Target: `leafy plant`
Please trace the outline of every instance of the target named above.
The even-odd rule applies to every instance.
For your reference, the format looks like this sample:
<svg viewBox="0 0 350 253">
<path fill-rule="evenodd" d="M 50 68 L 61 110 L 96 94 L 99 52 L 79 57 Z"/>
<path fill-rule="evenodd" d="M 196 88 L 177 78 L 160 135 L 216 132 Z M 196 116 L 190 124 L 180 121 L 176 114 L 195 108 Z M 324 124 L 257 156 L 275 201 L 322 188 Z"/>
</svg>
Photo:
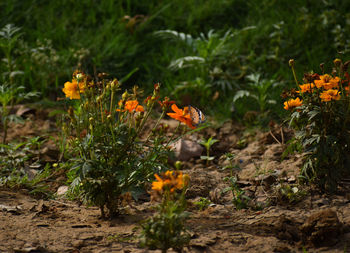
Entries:
<svg viewBox="0 0 350 253">
<path fill-rule="evenodd" d="M 200 197 L 199 201 L 195 202 L 194 204 L 198 207 L 200 211 L 207 209 L 212 203 L 210 200 L 204 197 Z"/>
<path fill-rule="evenodd" d="M 283 183 L 279 183 L 275 188 L 278 200 L 283 201 L 283 202 L 286 201 L 291 204 L 294 204 L 300 201 L 306 194 L 307 193 L 296 186 L 291 185 Z"/>
<path fill-rule="evenodd" d="M 251 74 L 246 76 L 246 78 L 248 81 L 247 85 L 247 89 L 238 90 L 233 98 L 233 104 L 237 104 L 239 100 L 243 105 L 242 105 L 247 112 L 247 108 L 252 108 L 251 106 L 252 100 L 256 104 L 260 114 L 265 118 L 269 112 L 268 109 L 270 105 L 276 104 L 276 100 L 274 99 L 272 91 L 281 84 L 273 80 L 261 79 L 261 74 Z"/>
<path fill-rule="evenodd" d="M 210 149 L 213 144 L 219 141 L 220 140 L 214 139 L 212 138 L 214 137 L 211 137 L 207 140 L 203 139 L 205 140 L 200 141 L 200 144 L 204 146 L 206 149 L 206 156 L 203 156 L 199 157 L 203 160 L 206 160 L 206 164 L 209 165 L 209 161 L 211 161 L 216 157 L 210 156 Z"/>
<path fill-rule="evenodd" d="M 12 188 L 24 188 L 28 189 L 30 194 L 39 195 L 42 197 L 48 197 L 52 195 L 48 189 L 47 180 L 56 175 L 53 172 L 50 164 L 46 164 L 43 169 L 38 169 L 34 175 L 30 175 L 29 168 L 33 167 L 38 168 L 42 167 L 36 160 L 33 154 L 34 151 L 40 149 L 40 145 L 46 140 L 39 140 L 39 137 L 35 137 L 27 140 L 27 141 L 20 143 L 16 143 L 0 144 L 0 186 L 4 186 Z"/>
<path fill-rule="evenodd" d="M 231 153 L 227 153 L 225 154 L 224 155 L 226 159 L 227 161 L 228 159 L 229 164 L 225 166 L 222 168 L 223 170 L 228 169 L 230 169 L 232 173 L 233 168 L 234 169 L 240 170 L 240 169 L 239 165 L 234 163 L 234 161 L 235 155 Z"/>
<path fill-rule="evenodd" d="M 23 71 L 17 70 L 17 62 L 13 55 L 14 49 L 21 35 L 20 28 L 16 27 L 11 24 L 9 24 L 0 30 L 0 48 L 5 56 L 2 60 L 3 65 L 0 65 L 0 69 L 4 70 L 0 79 L 0 102 L 1 106 L 0 110 L 1 118 L 1 125 L 3 129 L 2 143 L 6 145 L 7 134 L 8 128 L 8 124 L 15 116 L 11 117 L 9 114 L 14 105 L 24 100 L 32 98 L 38 96 L 38 92 L 25 92 L 25 87 L 18 85 L 16 77 L 23 74 Z"/>
<path fill-rule="evenodd" d="M 161 202 L 157 207 L 158 213 L 142 223 L 142 233 L 140 242 L 142 247 L 147 247 L 150 249 L 160 249 L 165 253 L 170 247 L 179 252 L 181 252 L 183 247 L 188 244 L 190 240 L 190 236 L 185 227 L 185 221 L 189 218 L 189 213 L 185 211 L 186 209 L 186 205 L 185 192 L 188 185 L 188 175 L 183 175 L 182 172 L 176 171 L 168 171 L 160 176 L 156 175 L 157 180 L 152 183 L 153 194 L 161 198 Z M 180 193 L 176 192 L 177 190 L 181 191 Z"/>
<path fill-rule="evenodd" d="M 229 186 L 224 189 L 223 188 L 223 193 L 225 193 L 229 191 L 231 191 L 233 196 L 232 201 L 237 210 L 244 209 L 248 207 L 248 203 L 250 200 L 250 198 L 249 197 L 245 195 L 245 191 L 241 189 L 237 183 L 237 177 L 235 176 L 229 176 L 231 177 L 226 177 L 225 176 L 224 181 L 229 183 Z"/>
<path fill-rule="evenodd" d="M 338 183 L 344 175 L 349 173 L 349 146 L 350 140 L 348 135 L 349 127 L 349 110 L 350 106 L 349 89 L 349 75 L 347 71 L 348 63 L 343 64 L 339 58 L 334 61 L 337 74 L 329 75 L 328 74 L 320 75 L 313 73 L 309 74 L 305 74 L 304 84 L 299 84 L 296 77 L 294 69 L 294 62 L 292 59 L 290 62 L 297 86 L 298 91 L 291 92 L 290 96 L 284 104 L 284 109 L 292 111 L 291 115 L 290 124 L 297 130 L 295 136 L 302 145 L 304 154 L 304 161 L 301 174 L 304 179 L 315 183 L 321 190 L 328 191 L 336 191 Z"/>
<path fill-rule="evenodd" d="M 159 124 L 171 105 L 174 112 L 167 115 L 180 121 L 177 130 L 182 122 L 194 129 L 188 111 L 180 109 L 166 97 L 163 101 L 158 101 L 160 85 L 155 84 L 153 94 L 144 100 L 144 105 L 139 104 L 138 100 L 141 92 L 138 87 L 134 87 L 131 94 L 124 92 L 121 97 L 118 93 L 121 84 L 115 79 L 109 81 L 103 73 L 99 75 L 101 79 L 96 83 L 82 72 L 74 72 L 72 82 L 66 82 L 63 91 L 68 98 L 77 99 L 76 108 L 68 107 L 67 124 L 65 128 L 66 137 L 72 136 L 69 142 L 75 155 L 71 160 L 73 165 L 70 177 L 75 173 L 75 178 L 71 184 L 73 188 L 79 189 L 84 200 L 100 207 L 101 215 L 105 217 L 105 208 L 107 208 L 109 217 L 119 213 L 122 202 L 122 195 L 130 192 L 135 199 L 142 192 L 151 175 L 165 169 L 170 151 L 168 146 L 173 141 L 176 130 L 170 138 L 166 138 L 166 126 Z M 144 131 L 145 124 L 148 122 L 153 109 L 159 103 L 161 105 L 162 113 L 154 124 L 150 133 Z"/>
<path fill-rule="evenodd" d="M 203 106 L 213 94 L 213 90 L 219 90 L 225 92 L 238 87 L 236 80 L 240 78 L 245 73 L 245 69 L 240 67 L 240 63 L 238 57 L 234 55 L 234 51 L 232 43 L 233 38 L 242 31 L 253 29 L 253 27 L 245 28 L 235 33 L 228 29 L 223 35 L 211 29 L 207 34 L 201 33 L 196 39 L 192 35 L 170 30 L 163 30 L 153 33 L 158 37 L 179 43 L 188 48 L 188 55 L 172 60 L 169 65 L 169 69 L 174 72 L 180 73 L 187 80 L 182 80 L 182 84 L 177 84 L 173 89 L 173 94 L 183 96 L 191 94 L 191 101 L 200 102 Z M 182 73 L 188 73 L 187 76 Z M 239 66 L 238 69 L 234 67 Z"/>
</svg>

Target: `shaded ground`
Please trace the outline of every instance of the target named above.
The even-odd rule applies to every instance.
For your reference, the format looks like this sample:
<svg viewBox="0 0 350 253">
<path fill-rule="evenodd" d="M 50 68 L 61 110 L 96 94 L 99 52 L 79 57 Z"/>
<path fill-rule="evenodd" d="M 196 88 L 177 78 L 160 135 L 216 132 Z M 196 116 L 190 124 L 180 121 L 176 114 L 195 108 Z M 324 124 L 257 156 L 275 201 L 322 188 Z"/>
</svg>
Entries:
<svg viewBox="0 0 350 253">
<path fill-rule="evenodd" d="M 203 133 L 206 137 L 212 136 L 220 141 L 214 145 L 212 154 L 218 158 L 208 167 L 198 157 L 184 163 L 184 173 L 189 173 L 191 180 L 191 186 L 187 194 L 192 215 L 188 225 L 192 238 L 186 252 L 303 252 L 303 248 L 310 252 L 350 252 L 350 193 L 345 183 L 336 195 L 328 196 L 322 195 L 315 191 L 298 186 L 296 182 L 302 158 L 296 155 L 290 155 L 281 162 L 281 155 L 285 148 L 284 144 L 291 134 L 277 126 L 271 126 L 271 133 L 263 133 L 244 135 L 241 127 L 228 122 L 217 129 L 207 129 Z M 61 198 L 46 200 L 31 197 L 26 190 L 15 190 L 0 189 L 0 252 L 147 252 L 138 246 L 139 222 L 153 214 L 152 203 L 146 200 L 125 208 L 125 214 L 113 220 L 104 220 L 100 218 L 100 212 L 98 208 L 87 206 Z M 31 117 L 22 125 L 13 125 L 9 134 L 10 138 L 56 132 L 54 122 L 47 119 L 44 112 L 41 117 L 38 113 Z M 238 177 L 238 185 L 249 199 L 249 209 L 237 210 L 232 203 L 232 192 L 222 193 L 228 185 L 222 178 L 230 175 L 231 169 L 222 169 L 231 163 L 222 155 L 228 152 L 235 154 L 233 164 L 240 168 L 232 170 Z M 52 142 L 48 142 L 40 148 L 39 156 L 47 162 L 56 160 L 59 153 Z M 201 196 L 210 199 L 213 204 L 201 212 L 195 204 Z M 57 177 L 50 187 L 56 189 L 65 181 Z M 190 139 L 199 140 L 201 135 L 192 135 Z M 247 145 L 237 144 L 245 141 Z"/>
</svg>

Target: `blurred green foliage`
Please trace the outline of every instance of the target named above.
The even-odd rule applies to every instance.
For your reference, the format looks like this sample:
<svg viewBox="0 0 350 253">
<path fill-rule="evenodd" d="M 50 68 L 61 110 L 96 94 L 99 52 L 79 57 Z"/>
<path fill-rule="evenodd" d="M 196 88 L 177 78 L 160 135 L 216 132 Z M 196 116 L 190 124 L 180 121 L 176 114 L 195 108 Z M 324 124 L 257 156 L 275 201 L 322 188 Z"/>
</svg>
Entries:
<svg viewBox="0 0 350 253">
<path fill-rule="evenodd" d="M 19 81 L 21 85 L 32 91 L 40 91 L 43 98 L 55 98 L 63 95 L 60 90 L 75 68 L 79 67 L 88 73 L 107 72 L 120 79 L 124 78 L 124 83 L 128 86 L 140 83 L 149 85 L 146 89 L 151 90 L 154 82 L 161 82 L 166 88 L 164 92 L 185 103 L 194 103 L 205 111 L 219 116 L 230 117 L 233 96 L 250 81 L 245 78 L 251 74 L 261 74 L 261 80 L 275 80 L 288 86 L 293 85 L 291 81 L 292 77 L 287 63 L 290 58 L 296 59 L 297 74 L 311 70 L 318 71 L 320 62 L 329 62 L 336 57 L 348 60 L 350 40 L 350 2 L 338 0 L 298 0 L 294 1 L 280 0 L 224 0 L 220 1 L 212 0 L 150 0 L 146 1 L 130 0 L 75 1 L 71 0 L 54 1 L 34 0 L 8 0 L 0 2 L 0 28 L 11 23 L 21 28 L 21 39 L 15 47 L 16 70 L 24 72 Z M 190 36 L 195 43 L 190 45 L 182 40 L 172 40 L 160 38 L 157 32 L 167 30 Z M 273 111 L 272 116 L 282 113 L 281 100 L 278 96 L 283 86 L 279 86 L 267 97 L 277 101 L 275 105 L 264 109 Z M 239 118 L 250 110 L 259 111 L 259 107 L 247 100 L 246 105 L 236 107 L 235 115 Z M 185 68 L 179 62 L 189 56 L 198 62 Z M 4 72 L 4 67 L 0 64 L 0 72 Z M 6 58 L 2 53 L 0 58 Z"/>
</svg>

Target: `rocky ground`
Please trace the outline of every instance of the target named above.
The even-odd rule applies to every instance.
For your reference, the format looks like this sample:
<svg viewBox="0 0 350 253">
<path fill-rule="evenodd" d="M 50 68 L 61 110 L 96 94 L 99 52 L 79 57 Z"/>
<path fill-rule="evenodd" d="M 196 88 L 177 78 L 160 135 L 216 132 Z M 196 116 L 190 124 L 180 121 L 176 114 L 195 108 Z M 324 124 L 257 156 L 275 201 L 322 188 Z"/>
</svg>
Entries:
<svg viewBox="0 0 350 253">
<path fill-rule="evenodd" d="M 219 127 L 206 129 L 199 133 L 188 137 L 187 150 L 184 143 L 179 149 L 178 156 L 198 151 L 196 144 L 203 136 L 207 138 L 211 136 L 219 141 L 212 146 L 211 154 L 217 158 L 207 165 L 202 159 L 190 156 L 183 158 L 183 172 L 190 174 L 191 182 L 187 195 L 191 217 L 187 225 L 192 236 L 189 247 L 185 248 L 184 252 L 350 252 L 350 192 L 345 182 L 335 195 L 325 195 L 307 186 L 297 185 L 299 171 L 301 164 L 301 155 L 289 154 L 282 160 L 282 154 L 286 147 L 286 142 L 292 135 L 291 131 L 274 124 L 270 124 L 270 131 L 262 132 L 250 132 L 232 122 L 227 122 Z M 111 220 L 101 220 L 99 209 L 67 200 L 62 194 L 54 199 L 45 199 L 28 194 L 28 189 L 9 189 L 1 188 L 0 193 L 0 252 L 148 252 L 138 246 L 138 238 L 140 234 L 139 222 L 152 215 L 154 203 L 145 198 L 126 207 L 122 215 Z M 52 135 L 56 132 L 55 123 L 47 114 L 40 111 L 25 111 L 26 119 L 22 124 L 12 125 L 8 138 L 13 139 L 39 135 Z M 237 210 L 232 201 L 233 195 L 231 191 L 224 191 L 230 184 L 223 178 L 235 175 L 237 180 L 235 184 L 244 196 L 246 209 Z M 38 154 L 44 162 L 54 162 L 59 152 L 53 140 L 44 143 Z M 50 182 L 51 189 L 56 190 L 64 184 L 64 174 L 57 173 Z M 200 210 L 198 203 L 204 198 L 210 200 L 210 205 Z"/>
</svg>

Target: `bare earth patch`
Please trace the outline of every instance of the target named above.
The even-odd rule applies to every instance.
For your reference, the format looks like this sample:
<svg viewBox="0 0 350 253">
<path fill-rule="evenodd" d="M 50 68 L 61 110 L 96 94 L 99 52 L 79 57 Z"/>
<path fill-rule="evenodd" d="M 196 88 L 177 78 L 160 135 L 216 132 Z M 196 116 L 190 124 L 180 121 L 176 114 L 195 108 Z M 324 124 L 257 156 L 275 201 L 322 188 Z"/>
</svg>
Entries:
<svg viewBox="0 0 350 253">
<path fill-rule="evenodd" d="M 209 129 L 203 134 L 221 140 L 213 146 L 212 154 L 218 159 L 208 166 L 198 158 L 184 162 L 183 171 L 189 174 L 191 179 L 191 186 L 187 193 L 191 217 L 187 224 L 192 237 L 188 248 L 184 248 L 184 252 L 303 252 L 303 248 L 310 252 L 347 252 L 350 247 L 350 196 L 348 189 L 342 188 L 337 195 L 327 196 L 311 190 L 296 202 L 288 202 L 276 193 L 277 185 L 294 185 L 297 180 L 302 157 L 292 154 L 282 161 L 281 156 L 284 149 L 282 138 L 287 138 L 289 132 L 281 133 L 278 127 L 271 133 L 260 133 L 250 140 L 245 148 L 239 148 L 236 144 L 239 139 L 240 128 L 229 122 L 217 129 Z M 159 251 L 148 251 L 139 247 L 138 240 L 140 233 L 139 222 L 151 216 L 154 212 L 152 208 L 156 203 L 151 203 L 147 197 L 126 207 L 122 215 L 112 220 L 102 220 L 98 207 L 90 207 L 61 198 L 53 200 L 34 199 L 24 190 L 13 191 L 6 189 L 0 189 L 0 252 L 161 252 Z M 227 163 L 223 156 L 227 151 L 235 155 L 234 163 L 239 165 L 239 169 L 233 170 L 238 177 L 238 184 L 251 199 L 249 209 L 237 210 L 232 203 L 232 193 L 221 191 L 229 185 L 222 179 L 231 174 L 230 169 L 222 169 Z M 13 140 L 21 130 L 22 135 L 35 135 L 38 131 L 35 126 L 42 132 L 52 129 L 52 122 L 38 121 L 24 123 L 21 127 L 17 126 L 12 128 L 9 135 Z M 209 198 L 213 204 L 201 212 L 194 203 L 201 197 Z M 52 143 L 46 145 L 51 151 L 42 152 L 43 157 L 48 156 L 47 161 L 57 159 L 58 151 L 54 153 Z M 193 135 L 190 139 L 197 140 L 202 136 Z M 53 185 L 58 188 L 60 183 Z"/>
</svg>

